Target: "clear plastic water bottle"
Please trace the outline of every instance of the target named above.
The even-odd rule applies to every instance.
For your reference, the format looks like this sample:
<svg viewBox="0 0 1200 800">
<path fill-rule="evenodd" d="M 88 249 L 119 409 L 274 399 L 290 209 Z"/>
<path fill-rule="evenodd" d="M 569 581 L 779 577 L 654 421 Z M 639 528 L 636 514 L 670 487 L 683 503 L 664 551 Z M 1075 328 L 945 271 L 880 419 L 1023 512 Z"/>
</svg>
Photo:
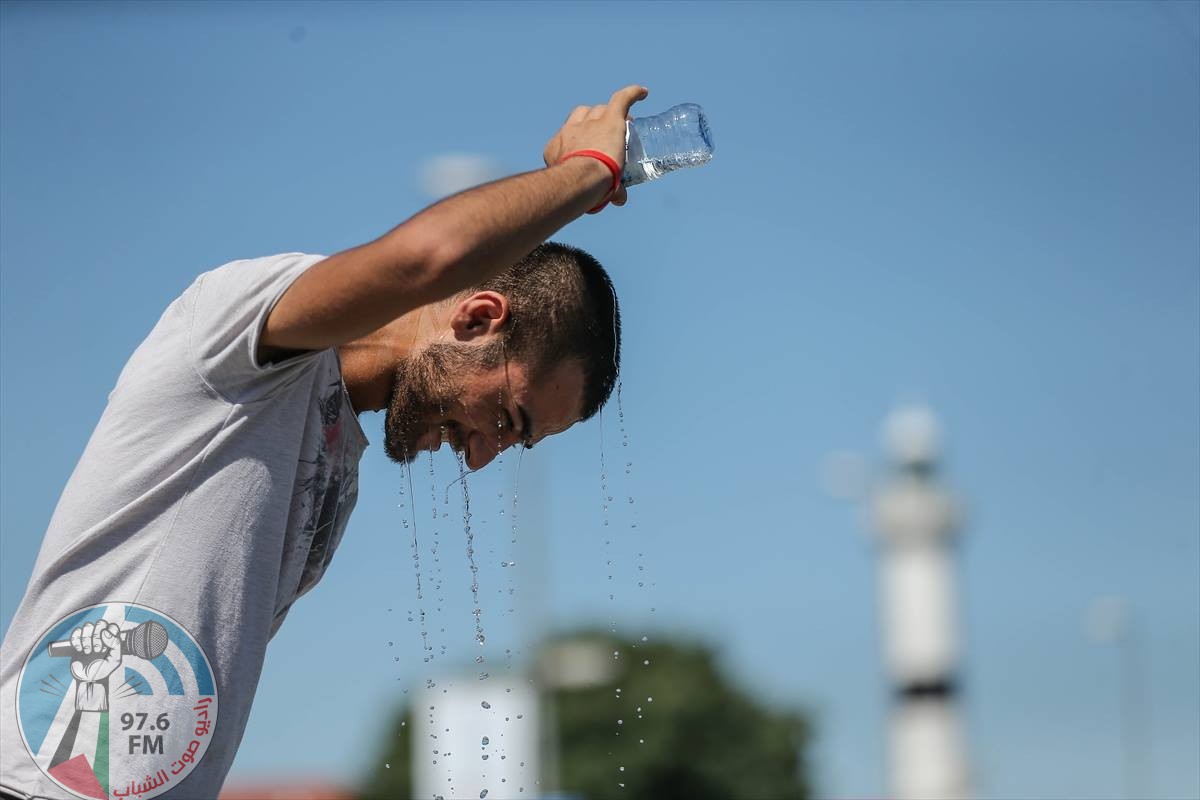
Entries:
<svg viewBox="0 0 1200 800">
<path fill-rule="evenodd" d="M 706 117 L 700 105 L 685 102 L 657 115 L 634 119 L 627 123 L 626 156 L 621 183 L 627 187 L 656 179 L 676 169 L 703 165 L 712 159 L 713 141 Z"/>
</svg>

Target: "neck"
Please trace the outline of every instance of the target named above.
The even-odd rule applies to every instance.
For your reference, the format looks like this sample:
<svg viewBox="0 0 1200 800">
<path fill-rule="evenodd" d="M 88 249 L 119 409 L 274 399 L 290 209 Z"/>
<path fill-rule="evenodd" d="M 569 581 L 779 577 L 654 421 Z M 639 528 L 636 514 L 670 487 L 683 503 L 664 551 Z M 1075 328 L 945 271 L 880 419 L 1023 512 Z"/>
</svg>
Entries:
<svg viewBox="0 0 1200 800">
<path fill-rule="evenodd" d="M 442 315 L 438 304 L 421 307 L 397 318 L 387 325 L 360 338 L 337 347 L 343 379 L 356 414 L 386 409 L 391 395 L 397 364 L 422 348 L 433 336 Z"/>
</svg>

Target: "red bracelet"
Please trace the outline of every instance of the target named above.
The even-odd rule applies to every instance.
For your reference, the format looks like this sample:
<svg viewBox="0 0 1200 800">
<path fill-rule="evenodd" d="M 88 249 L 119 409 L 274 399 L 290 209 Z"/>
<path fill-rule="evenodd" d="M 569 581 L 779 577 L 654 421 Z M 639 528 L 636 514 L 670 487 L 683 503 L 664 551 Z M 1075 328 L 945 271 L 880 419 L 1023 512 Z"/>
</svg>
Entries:
<svg viewBox="0 0 1200 800">
<path fill-rule="evenodd" d="M 558 163 L 562 163 L 566 160 L 573 157 L 588 157 L 596 159 L 605 165 L 611 173 L 613 178 L 612 186 L 600 204 L 591 209 L 586 213 L 595 214 L 602 210 L 609 202 L 620 187 L 621 179 L 621 170 L 614 159 L 606 153 L 592 149 L 583 149 L 570 152 L 561 157 Z"/>
</svg>

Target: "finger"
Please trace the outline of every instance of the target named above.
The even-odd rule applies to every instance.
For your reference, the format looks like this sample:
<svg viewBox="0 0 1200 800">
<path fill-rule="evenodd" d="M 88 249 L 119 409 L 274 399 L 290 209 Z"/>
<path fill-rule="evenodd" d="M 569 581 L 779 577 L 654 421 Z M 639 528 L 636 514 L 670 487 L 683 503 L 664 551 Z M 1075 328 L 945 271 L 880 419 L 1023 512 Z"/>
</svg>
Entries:
<svg viewBox="0 0 1200 800">
<path fill-rule="evenodd" d="M 591 108 L 586 117 L 588 119 L 602 119 L 608 110 L 608 105 L 596 105 Z"/>
<path fill-rule="evenodd" d="M 589 111 L 590 111 L 590 107 L 585 105 L 581 105 L 574 108 L 567 118 L 566 122 L 567 124 L 576 123 L 586 118 Z"/>
<path fill-rule="evenodd" d="M 98 620 L 93 630 L 92 645 L 93 652 L 98 653 L 104 649 L 103 634 L 108 624 L 103 620 Z"/>
<path fill-rule="evenodd" d="M 625 205 L 627 201 L 627 192 L 625 187 L 621 186 L 613 196 L 610 202 L 614 205 L 619 206 Z"/>
<path fill-rule="evenodd" d="M 630 109 L 633 104 L 644 99 L 648 96 L 648 89 L 638 85 L 629 85 L 615 92 L 610 99 L 608 106 L 621 114 L 621 119 L 628 118 Z"/>
<path fill-rule="evenodd" d="M 72 633 L 70 640 L 73 648 L 78 652 L 82 652 L 82 628 L 76 628 Z"/>
<path fill-rule="evenodd" d="M 94 623 L 88 622 L 81 627 L 81 634 L 82 652 L 89 655 L 92 651 L 92 637 L 94 629 Z"/>
<path fill-rule="evenodd" d="M 111 650 L 116 650 L 120 644 L 119 632 L 120 632 L 119 626 L 113 623 L 109 623 L 101 632 L 101 640 L 103 645 Z"/>
</svg>

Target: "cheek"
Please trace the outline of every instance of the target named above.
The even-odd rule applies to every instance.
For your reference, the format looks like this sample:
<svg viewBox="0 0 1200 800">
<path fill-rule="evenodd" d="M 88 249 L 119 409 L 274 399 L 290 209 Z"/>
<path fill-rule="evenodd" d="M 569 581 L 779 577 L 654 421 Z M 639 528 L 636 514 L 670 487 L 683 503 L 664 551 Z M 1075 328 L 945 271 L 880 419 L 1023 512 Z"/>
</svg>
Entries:
<svg viewBox="0 0 1200 800">
<path fill-rule="evenodd" d="M 497 401 L 490 403 L 478 401 L 467 406 L 464 410 L 467 417 L 467 424 L 471 427 L 482 432 L 491 432 L 497 430 L 497 424 L 501 419 L 500 407 Z"/>
</svg>

